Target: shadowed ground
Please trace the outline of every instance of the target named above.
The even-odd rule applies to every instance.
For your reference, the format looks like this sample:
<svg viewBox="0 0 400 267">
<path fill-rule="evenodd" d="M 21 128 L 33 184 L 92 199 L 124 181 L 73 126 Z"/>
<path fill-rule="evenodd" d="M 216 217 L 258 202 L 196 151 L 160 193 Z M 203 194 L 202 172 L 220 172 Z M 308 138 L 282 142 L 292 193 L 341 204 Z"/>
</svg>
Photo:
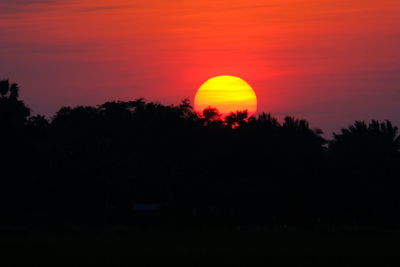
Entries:
<svg viewBox="0 0 400 267">
<path fill-rule="evenodd" d="M 391 234 L 367 230 L 349 233 L 328 233 L 320 234 L 300 231 L 236 230 L 220 230 L 216 229 L 181 231 L 148 231 L 115 229 L 105 232 L 94 231 L 90 233 L 86 230 L 84 235 L 78 232 L 70 233 L 44 233 L 26 234 L 13 234 L 9 233 L 1 236 L 0 243 L 2 254 L 1 263 L 58 264 L 88 263 L 97 264 L 101 263 L 116 264 L 120 263 L 163 264 L 241 264 L 245 265 L 253 263 L 307 265 L 311 264 L 340 266 L 344 264 L 377 264 L 398 262 L 398 245 L 400 238 L 399 233 Z"/>
</svg>

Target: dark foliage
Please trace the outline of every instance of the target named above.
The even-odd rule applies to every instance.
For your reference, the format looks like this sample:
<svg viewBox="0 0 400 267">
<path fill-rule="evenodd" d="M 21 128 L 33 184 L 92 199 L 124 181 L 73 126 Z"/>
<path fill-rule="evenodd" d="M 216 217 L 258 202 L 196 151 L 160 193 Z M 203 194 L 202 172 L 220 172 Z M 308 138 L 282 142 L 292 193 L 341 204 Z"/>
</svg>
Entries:
<svg viewBox="0 0 400 267">
<path fill-rule="evenodd" d="M 30 117 L 30 111 L 19 98 L 18 86 L 7 81 L 0 81 L 1 192 L 2 224 L 25 225 L 56 223 L 95 224 L 164 224 L 192 226 L 199 225 L 249 226 L 262 225 L 274 226 L 293 225 L 299 227 L 399 224 L 398 172 L 400 139 L 397 130 L 390 122 L 357 122 L 334 137 L 329 143 L 321 135 L 323 131 L 310 129 L 307 121 L 288 117 L 281 123 L 269 114 L 262 113 L 256 117 L 249 117 L 246 111 L 233 113 L 224 119 L 213 107 L 196 114 L 187 99 L 180 104 L 168 106 L 146 102 L 142 99 L 128 102 L 108 102 L 98 106 L 62 107 L 50 121 L 42 116 Z M 161 208 L 156 211 L 143 211 L 134 207 L 148 205 Z"/>
</svg>

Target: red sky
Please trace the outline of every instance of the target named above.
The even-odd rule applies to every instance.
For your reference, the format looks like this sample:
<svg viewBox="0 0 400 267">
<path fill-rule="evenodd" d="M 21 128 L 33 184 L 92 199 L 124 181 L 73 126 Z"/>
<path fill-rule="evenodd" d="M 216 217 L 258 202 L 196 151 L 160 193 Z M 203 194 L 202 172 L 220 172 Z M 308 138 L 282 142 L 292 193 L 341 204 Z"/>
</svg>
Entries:
<svg viewBox="0 0 400 267">
<path fill-rule="evenodd" d="M 128 100 L 140 97 L 166 104 L 177 103 L 187 97 L 192 100 L 199 86 L 209 78 L 218 75 L 232 75 L 241 77 L 252 85 L 258 97 L 259 109 L 280 116 L 288 114 L 308 119 L 312 126 L 324 129 L 328 134 L 357 120 L 388 119 L 400 125 L 400 0 L 241 0 L 134 0 L 0 0 L 0 78 L 8 78 L 20 84 L 22 97 L 36 113 L 51 115 L 63 105 L 99 104 L 108 100 Z"/>
</svg>

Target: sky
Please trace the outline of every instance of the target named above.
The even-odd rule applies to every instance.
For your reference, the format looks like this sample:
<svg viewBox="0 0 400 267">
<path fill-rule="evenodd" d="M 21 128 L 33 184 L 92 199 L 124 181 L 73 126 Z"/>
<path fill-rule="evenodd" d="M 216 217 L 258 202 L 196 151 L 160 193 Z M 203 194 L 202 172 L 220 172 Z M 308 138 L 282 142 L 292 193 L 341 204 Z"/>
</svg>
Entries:
<svg viewBox="0 0 400 267">
<path fill-rule="evenodd" d="M 8 78 L 20 85 L 22 98 L 36 114 L 44 114 L 50 117 L 62 106 L 95 105 L 111 100 L 132 100 L 140 97 L 165 104 L 178 104 L 184 97 L 192 100 L 201 84 L 210 78 L 219 75 L 231 75 L 241 77 L 252 86 L 258 97 L 258 111 L 270 112 L 279 117 L 290 115 L 309 120 L 312 127 L 323 129 L 327 135 L 358 120 L 388 119 L 400 125 L 400 1 L 394 0 L 201 0 L 0 0 L 0 78 Z"/>
</svg>

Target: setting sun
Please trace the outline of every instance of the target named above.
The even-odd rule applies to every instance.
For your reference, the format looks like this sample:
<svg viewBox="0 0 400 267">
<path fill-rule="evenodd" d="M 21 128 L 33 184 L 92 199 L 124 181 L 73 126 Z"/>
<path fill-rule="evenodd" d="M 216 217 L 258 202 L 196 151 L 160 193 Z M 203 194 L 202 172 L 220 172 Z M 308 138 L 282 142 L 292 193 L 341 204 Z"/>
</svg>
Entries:
<svg viewBox="0 0 400 267">
<path fill-rule="evenodd" d="M 251 86 L 247 82 L 242 79 L 237 77 L 224 75 L 225 76 L 220 76 L 214 77 L 206 81 L 199 89 L 196 94 L 194 103 L 196 111 L 200 112 L 209 107 L 217 108 L 222 115 L 226 115 L 232 112 L 248 110 L 249 115 L 255 115 L 257 108 L 257 98 L 255 93 Z"/>
</svg>

